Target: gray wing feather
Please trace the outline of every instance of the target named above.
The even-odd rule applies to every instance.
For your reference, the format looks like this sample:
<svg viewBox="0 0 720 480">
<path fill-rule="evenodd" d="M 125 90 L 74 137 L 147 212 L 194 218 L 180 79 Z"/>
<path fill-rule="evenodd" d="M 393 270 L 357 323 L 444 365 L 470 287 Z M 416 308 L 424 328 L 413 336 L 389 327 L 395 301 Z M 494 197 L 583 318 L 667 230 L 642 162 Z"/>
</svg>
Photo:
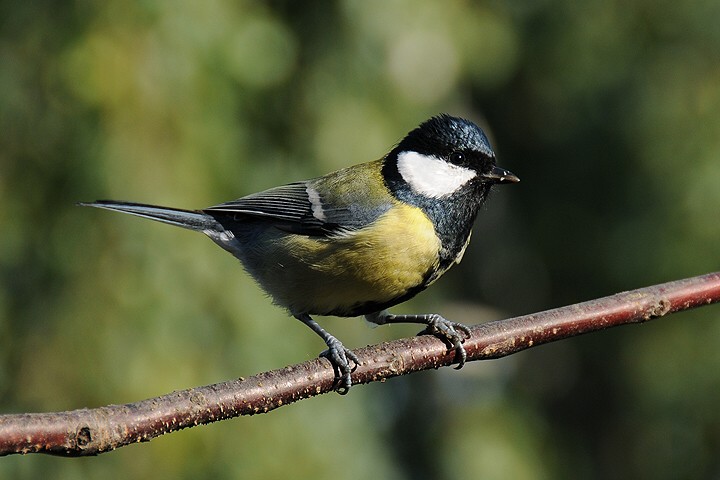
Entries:
<svg viewBox="0 0 720 480">
<path fill-rule="evenodd" d="M 204 209 L 206 213 L 217 212 L 272 218 L 294 222 L 302 221 L 308 214 L 312 215 L 311 204 L 307 192 L 307 186 L 304 182 L 300 182 L 278 187 Z"/>
<path fill-rule="evenodd" d="M 242 221 L 243 217 L 260 218 L 273 223 L 276 227 L 289 232 L 308 235 L 325 236 L 336 234 L 345 229 L 345 227 L 338 225 L 327 218 L 319 218 L 313 214 L 313 206 L 307 190 L 308 186 L 307 182 L 299 182 L 277 187 L 202 210 L 211 215 L 222 223 L 223 219 L 230 218 L 235 221 Z"/>
<path fill-rule="evenodd" d="M 277 227 L 289 232 L 308 235 L 325 236 L 342 235 L 366 226 L 373 221 L 383 212 L 389 208 L 389 204 L 380 206 L 372 211 L 358 211 L 358 206 L 349 198 L 340 204 L 329 205 L 314 189 L 308 182 L 299 182 L 277 187 L 202 210 L 222 223 L 224 218 L 242 222 L 243 217 L 252 217 L 265 219 L 272 222 Z M 311 199 L 309 190 L 316 196 Z"/>
</svg>

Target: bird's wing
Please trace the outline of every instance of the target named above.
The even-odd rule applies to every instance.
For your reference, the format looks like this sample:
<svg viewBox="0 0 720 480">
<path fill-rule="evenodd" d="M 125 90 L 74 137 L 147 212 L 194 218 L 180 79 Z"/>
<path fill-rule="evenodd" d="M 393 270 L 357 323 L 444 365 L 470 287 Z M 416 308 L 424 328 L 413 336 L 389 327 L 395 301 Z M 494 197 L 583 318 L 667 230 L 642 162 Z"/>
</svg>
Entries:
<svg viewBox="0 0 720 480">
<path fill-rule="evenodd" d="M 326 236 L 341 235 L 366 226 L 390 207 L 390 202 L 381 202 L 372 208 L 360 207 L 354 195 L 339 195 L 334 190 L 331 195 L 319 194 L 316 181 L 305 181 L 277 187 L 202 210 L 222 223 L 223 219 L 241 222 L 249 217 L 268 221 L 283 230 L 294 233 L 317 236 Z M 362 196 L 362 187 L 357 193 Z"/>
</svg>

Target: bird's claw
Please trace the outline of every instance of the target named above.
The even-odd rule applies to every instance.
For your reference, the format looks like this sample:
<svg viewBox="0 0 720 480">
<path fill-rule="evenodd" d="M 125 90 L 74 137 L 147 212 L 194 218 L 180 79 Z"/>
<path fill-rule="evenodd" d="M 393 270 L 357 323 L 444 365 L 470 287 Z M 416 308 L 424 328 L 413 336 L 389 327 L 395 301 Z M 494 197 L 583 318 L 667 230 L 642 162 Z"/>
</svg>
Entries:
<svg viewBox="0 0 720 480">
<path fill-rule="evenodd" d="M 438 337 L 447 342 L 459 357 L 458 364 L 455 368 L 457 370 L 461 369 L 467 361 L 467 353 L 463 345 L 464 341 L 471 336 L 470 329 L 465 325 L 457 322 L 453 322 L 446 319 L 439 315 L 432 315 L 428 320 L 426 330 L 420 333 L 428 333 Z"/>
<path fill-rule="evenodd" d="M 356 354 L 347 348 L 338 340 L 333 337 L 328 343 L 328 349 L 322 352 L 320 356 L 328 359 L 332 364 L 336 374 L 335 390 L 342 395 L 347 394 L 352 384 L 351 373 L 360 365 L 360 361 Z M 352 368 L 350 362 L 355 363 Z"/>
</svg>

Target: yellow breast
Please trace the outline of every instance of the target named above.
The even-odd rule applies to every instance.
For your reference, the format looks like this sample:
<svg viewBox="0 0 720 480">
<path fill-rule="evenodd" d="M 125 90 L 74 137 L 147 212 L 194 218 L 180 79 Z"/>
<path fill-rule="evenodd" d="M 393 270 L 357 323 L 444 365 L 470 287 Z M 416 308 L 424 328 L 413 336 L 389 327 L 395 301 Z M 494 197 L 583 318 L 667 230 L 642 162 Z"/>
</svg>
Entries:
<svg viewBox="0 0 720 480">
<path fill-rule="evenodd" d="M 261 242 L 268 247 L 263 256 L 265 260 L 263 265 L 251 272 L 279 305 L 286 307 L 293 313 L 327 314 L 342 315 L 366 303 L 381 304 L 397 299 L 424 282 L 428 274 L 437 268 L 441 243 L 434 230 L 432 223 L 419 208 L 398 203 L 380 217 L 372 226 L 343 235 L 330 238 L 318 238 L 299 235 L 271 233 L 274 238 L 265 238 Z"/>
</svg>

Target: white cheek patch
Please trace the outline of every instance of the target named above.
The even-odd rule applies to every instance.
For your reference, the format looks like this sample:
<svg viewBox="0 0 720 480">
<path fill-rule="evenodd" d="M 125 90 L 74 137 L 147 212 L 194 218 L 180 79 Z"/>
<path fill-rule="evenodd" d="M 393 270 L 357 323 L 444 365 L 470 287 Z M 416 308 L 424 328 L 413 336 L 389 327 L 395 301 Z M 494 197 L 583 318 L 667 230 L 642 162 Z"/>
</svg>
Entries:
<svg viewBox="0 0 720 480">
<path fill-rule="evenodd" d="M 439 198 L 452 194 L 472 179 L 478 174 L 473 170 L 454 165 L 434 156 L 425 155 L 411 151 L 402 151 L 397 158 L 398 170 L 402 177 L 415 192 L 433 198 Z"/>
</svg>

